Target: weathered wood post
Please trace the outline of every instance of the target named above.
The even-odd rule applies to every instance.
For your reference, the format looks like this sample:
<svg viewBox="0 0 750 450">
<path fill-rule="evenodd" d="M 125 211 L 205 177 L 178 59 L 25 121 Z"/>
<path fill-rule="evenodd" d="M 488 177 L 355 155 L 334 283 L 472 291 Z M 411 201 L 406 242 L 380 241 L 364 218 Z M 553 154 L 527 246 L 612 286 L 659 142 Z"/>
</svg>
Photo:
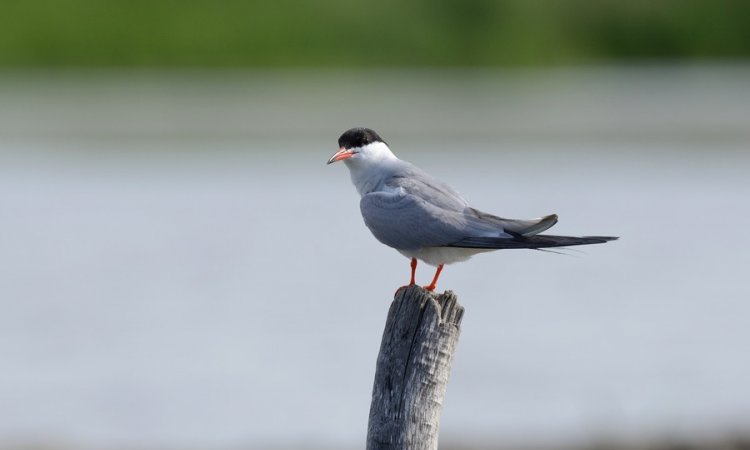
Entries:
<svg viewBox="0 0 750 450">
<path fill-rule="evenodd" d="M 460 333 L 460 325 L 464 310 L 457 302 L 457 297 L 450 290 L 441 295 L 433 294 L 418 286 L 411 286 L 399 289 L 389 310 L 378 357 L 369 418 L 367 441 L 367 450 L 437 450 L 440 415 L 454 354 Z"/>
</svg>

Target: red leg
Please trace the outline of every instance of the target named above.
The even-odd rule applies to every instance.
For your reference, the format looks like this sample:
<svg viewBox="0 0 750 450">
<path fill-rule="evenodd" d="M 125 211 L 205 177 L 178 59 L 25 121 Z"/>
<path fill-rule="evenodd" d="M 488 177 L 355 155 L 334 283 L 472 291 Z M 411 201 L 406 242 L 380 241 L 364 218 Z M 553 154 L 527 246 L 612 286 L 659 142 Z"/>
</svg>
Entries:
<svg viewBox="0 0 750 450">
<path fill-rule="evenodd" d="M 425 289 L 429 291 L 434 291 L 440 274 L 442 270 L 444 265 L 440 264 L 437 268 L 436 272 L 431 284 L 429 286 L 425 286 Z"/>
<path fill-rule="evenodd" d="M 415 275 L 417 264 L 417 259 L 412 257 L 411 262 L 411 277 L 409 285 L 415 285 Z"/>
<path fill-rule="evenodd" d="M 412 258 L 410 263 L 411 269 L 411 277 L 409 285 L 405 286 L 402 286 L 397 289 L 396 294 L 397 294 L 399 290 L 403 289 L 409 286 L 412 286 L 416 284 L 415 279 L 415 274 L 417 265 L 417 261 L 416 258 Z"/>
</svg>

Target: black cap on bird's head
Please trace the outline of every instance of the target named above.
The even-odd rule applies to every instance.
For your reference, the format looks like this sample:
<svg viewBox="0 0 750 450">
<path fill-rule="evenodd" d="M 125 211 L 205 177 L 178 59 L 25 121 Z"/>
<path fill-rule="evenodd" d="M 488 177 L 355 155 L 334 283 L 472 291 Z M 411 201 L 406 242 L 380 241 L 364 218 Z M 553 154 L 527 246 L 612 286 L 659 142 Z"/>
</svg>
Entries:
<svg viewBox="0 0 750 450">
<path fill-rule="evenodd" d="M 379 135 L 374 130 L 363 127 L 356 127 L 348 130 L 341 135 L 338 140 L 339 150 L 328 160 L 328 164 L 338 161 L 344 160 L 352 157 L 360 151 L 358 150 L 374 143 L 385 143 Z"/>
<path fill-rule="evenodd" d="M 362 127 L 356 127 L 348 130 L 341 135 L 338 140 L 339 147 L 348 149 L 364 147 L 366 145 L 376 142 L 384 142 L 374 130 Z"/>
</svg>

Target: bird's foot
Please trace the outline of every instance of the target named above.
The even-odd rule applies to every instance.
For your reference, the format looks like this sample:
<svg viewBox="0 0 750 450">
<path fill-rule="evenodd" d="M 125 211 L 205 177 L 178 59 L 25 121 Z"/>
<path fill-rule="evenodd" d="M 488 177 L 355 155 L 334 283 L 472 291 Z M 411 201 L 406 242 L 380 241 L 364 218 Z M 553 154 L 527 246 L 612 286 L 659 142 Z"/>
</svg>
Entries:
<svg viewBox="0 0 750 450">
<path fill-rule="evenodd" d="M 426 286 L 424 286 L 424 289 L 430 292 L 432 292 L 435 290 L 438 279 L 442 270 L 444 266 L 443 264 L 440 264 L 437 268 L 435 275 L 430 285 Z"/>
</svg>

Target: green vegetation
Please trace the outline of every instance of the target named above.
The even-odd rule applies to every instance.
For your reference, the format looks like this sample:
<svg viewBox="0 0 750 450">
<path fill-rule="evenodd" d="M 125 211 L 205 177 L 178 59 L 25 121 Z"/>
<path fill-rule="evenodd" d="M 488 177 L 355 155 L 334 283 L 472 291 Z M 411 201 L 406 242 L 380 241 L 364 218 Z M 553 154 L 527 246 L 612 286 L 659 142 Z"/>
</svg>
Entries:
<svg viewBox="0 0 750 450">
<path fill-rule="evenodd" d="M 467 66 L 534 65 L 584 63 L 615 59 L 649 59 L 750 58 L 750 0 L 736 0 L 318 0 L 4 0 L 0 20 L 0 67 L 106 66 L 336 67 L 363 66 Z"/>
</svg>

